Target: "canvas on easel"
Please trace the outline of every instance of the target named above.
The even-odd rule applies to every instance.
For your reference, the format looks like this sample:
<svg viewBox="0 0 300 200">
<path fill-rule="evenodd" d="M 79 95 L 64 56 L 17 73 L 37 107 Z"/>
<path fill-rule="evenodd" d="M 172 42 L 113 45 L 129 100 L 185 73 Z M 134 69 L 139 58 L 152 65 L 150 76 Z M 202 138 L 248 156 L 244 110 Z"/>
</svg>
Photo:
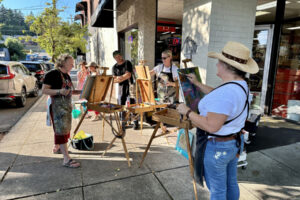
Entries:
<svg viewBox="0 0 300 200">
<path fill-rule="evenodd" d="M 183 99 L 185 104 L 189 107 L 195 112 L 197 113 L 198 111 L 198 105 L 199 101 L 203 98 L 205 94 L 201 91 L 198 87 L 191 83 L 187 77 L 187 74 L 194 74 L 199 82 L 202 83 L 198 67 L 193 67 L 191 68 L 178 69 L 179 78 L 179 82 L 182 99 Z"/>
</svg>

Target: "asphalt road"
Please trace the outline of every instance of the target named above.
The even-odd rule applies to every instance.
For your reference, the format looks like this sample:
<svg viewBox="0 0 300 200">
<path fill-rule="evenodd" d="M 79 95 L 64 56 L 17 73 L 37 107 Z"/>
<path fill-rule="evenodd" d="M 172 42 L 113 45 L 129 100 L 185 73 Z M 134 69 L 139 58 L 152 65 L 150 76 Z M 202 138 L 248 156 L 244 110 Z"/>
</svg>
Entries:
<svg viewBox="0 0 300 200">
<path fill-rule="evenodd" d="M 41 96 L 41 90 L 38 97 L 27 97 L 27 99 L 26 106 L 22 108 L 17 108 L 14 103 L 10 103 L 10 104 L 3 102 L 0 103 L 0 136 L 1 135 L 2 135 L 1 133 L 5 133 L 9 131 L 21 118 L 34 104 Z M 0 137 L 0 141 L 1 140 L 1 136 Z"/>
</svg>

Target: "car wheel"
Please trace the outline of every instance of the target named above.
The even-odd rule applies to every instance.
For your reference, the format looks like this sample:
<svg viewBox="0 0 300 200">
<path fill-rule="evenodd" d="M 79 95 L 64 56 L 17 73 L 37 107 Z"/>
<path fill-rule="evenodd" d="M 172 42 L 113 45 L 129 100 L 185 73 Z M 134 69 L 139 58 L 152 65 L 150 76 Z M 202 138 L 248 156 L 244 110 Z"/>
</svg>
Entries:
<svg viewBox="0 0 300 200">
<path fill-rule="evenodd" d="M 38 95 L 39 90 L 39 86 L 38 83 L 35 83 L 35 86 L 33 92 L 30 94 L 34 97 L 37 97 Z"/>
<path fill-rule="evenodd" d="M 16 99 L 16 103 L 17 107 L 24 107 L 26 104 L 26 91 L 24 87 L 23 89 L 22 87 L 21 96 Z"/>
</svg>

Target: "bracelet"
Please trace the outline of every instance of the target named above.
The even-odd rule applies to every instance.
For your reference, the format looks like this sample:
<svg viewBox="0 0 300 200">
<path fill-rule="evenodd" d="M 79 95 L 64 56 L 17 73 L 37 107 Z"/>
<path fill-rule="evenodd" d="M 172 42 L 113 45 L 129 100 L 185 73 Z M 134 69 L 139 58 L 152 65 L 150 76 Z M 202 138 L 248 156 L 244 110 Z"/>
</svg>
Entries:
<svg viewBox="0 0 300 200">
<path fill-rule="evenodd" d="M 56 94 L 56 95 L 60 95 L 60 89 L 59 89 Z"/>
<path fill-rule="evenodd" d="M 192 111 L 193 110 L 189 109 L 186 114 L 186 118 L 189 119 L 189 115 Z"/>
</svg>

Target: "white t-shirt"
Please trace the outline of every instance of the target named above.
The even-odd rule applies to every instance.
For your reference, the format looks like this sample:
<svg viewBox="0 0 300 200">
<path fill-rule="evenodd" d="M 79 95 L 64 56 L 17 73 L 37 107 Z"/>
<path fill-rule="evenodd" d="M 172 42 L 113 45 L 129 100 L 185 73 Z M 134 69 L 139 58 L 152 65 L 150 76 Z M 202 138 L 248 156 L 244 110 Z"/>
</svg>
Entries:
<svg viewBox="0 0 300 200">
<path fill-rule="evenodd" d="M 162 64 L 159 64 L 161 65 L 157 65 L 156 68 L 155 66 L 153 70 L 155 71 L 156 75 L 158 75 L 162 72 L 162 68 L 163 68 L 163 72 L 170 73 L 171 71 L 171 67 L 168 67 L 164 66 L 164 68 Z M 172 75 L 174 80 L 177 80 L 178 78 L 178 73 L 177 71 L 178 67 L 174 65 L 172 65 Z"/>
<path fill-rule="evenodd" d="M 202 98 L 198 105 L 198 110 L 201 116 L 206 116 L 208 112 L 210 112 L 227 115 L 228 116 L 227 121 L 228 121 L 238 116 L 242 111 L 245 105 L 246 98 L 247 98 L 245 93 L 241 87 L 235 84 L 227 84 L 211 92 Z M 240 116 L 226 125 L 223 125 L 221 129 L 213 134 L 220 135 L 228 135 L 240 131 L 244 126 L 245 120 L 247 116 L 247 107 Z M 248 87 L 246 81 L 231 81 L 238 83 L 243 86 L 248 94 Z"/>
</svg>

